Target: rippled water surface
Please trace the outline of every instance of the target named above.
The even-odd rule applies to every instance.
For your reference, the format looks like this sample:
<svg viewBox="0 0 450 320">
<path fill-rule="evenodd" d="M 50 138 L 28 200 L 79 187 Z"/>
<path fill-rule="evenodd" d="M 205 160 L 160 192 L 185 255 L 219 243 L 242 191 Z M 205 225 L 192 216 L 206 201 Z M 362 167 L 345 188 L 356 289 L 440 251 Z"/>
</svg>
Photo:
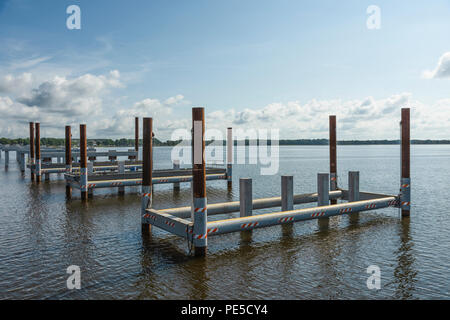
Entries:
<svg viewBox="0 0 450 320">
<path fill-rule="evenodd" d="M 114 189 L 96 190 L 94 198 L 84 205 L 75 189 L 72 200 L 66 200 L 63 176 L 53 175 L 50 181 L 35 185 L 31 183 L 28 171 L 22 176 L 12 153 L 8 169 L 4 165 L 4 154 L 0 162 L 0 299 L 39 299 L 254 299 L 371 299 L 450 299 L 450 200 L 447 193 L 450 180 L 450 146 L 412 146 L 412 216 L 408 219 L 401 219 L 398 210 L 392 208 L 361 213 L 358 223 L 350 223 L 348 217 L 332 217 L 329 230 L 319 231 L 315 220 L 298 223 L 291 228 L 278 226 L 255 230 L 250 234 L 237 233 L 210 237 L 207 258 L 195 258 L 189 255 L 186 241 L 155 228 L 151 238 L 141 238 L 140 201 L 137 188 L 126 190 L 126 196 L 119 197 Z M 261 176 L 258 165 L 235 165 L 233 169 L 233 190 L 228 192 L 225 181 L 209 181 L 207 189 L 209 203 L 238 200 L 238 177 L 253 177 L 253 198 L 280 195 L 280 175 L 293 174 L 295 194 L 316 191 L 316 173 L 328 171 L 328 146 L 286 146 L 280 148 L 280 171 L 276 176 Z M 399 146 L 338 146 L 339 187 L 347 188 L 347 171 L 360 170 L 361 190 L 397 194 L 399 187 Z M 190 189 L 188 184 L 182 184 L 180 192 L 174 192 L 171 185 L 155 185 L 154 208 L 165 208 L 190 204 Z M 82 290 L 68 290 L 66 269 L 70 264 L 81 267 Z M 381 270 L 381 290 L 368 290 L 366 268 L 377 264 Z M 156 168 L 170 168 L 170 148 L 155 148 L 154 160 Z"/>
</svg>

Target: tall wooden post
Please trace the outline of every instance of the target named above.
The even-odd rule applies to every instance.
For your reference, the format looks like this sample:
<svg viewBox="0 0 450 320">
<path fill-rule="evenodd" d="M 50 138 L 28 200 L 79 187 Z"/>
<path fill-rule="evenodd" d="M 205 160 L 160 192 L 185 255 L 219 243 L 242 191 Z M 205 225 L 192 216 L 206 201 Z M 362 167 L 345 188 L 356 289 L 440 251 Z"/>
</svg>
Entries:
<svg viewBox="0 0 450 320">
<path fill-rule="evenodd" d="M 148 234 L 151 230 L 151 226 L 146 219 L 146 209 L 152 207 L 152 172 L 153 168 L 152 153 L 152 135 L 153 131 L 152 126 L 152 118 L 143 118 L 143 174 L 142 187 L 141 210 L 141 216 L 142 234 Z"/>
<path fill-rule="evenodd" d="M 337 150 L 336 127 L 336 115 L 329 115 L 329 142 L 330 164 L 330 190 L 333 191 L 337 190 Z M 332 199 L 330 204 L 336 204 L 338 200 Z"/>
<path fill-rule="evenodd" d="M 80 173 L 81 195 L 81 199 L 85 201 L 88 199 L 88 179 L 87 156 L 87 146 L 86 125 L 84 124 L 80 124 Z"/>
<path fill-rule="evenodd" d="M 204 108 L 192 108 L 192 120 L 193 136 L 192 143 L 193 165 L 193 196 L 194 218 L 193 237 L 195 256 L 205 256 L 207 251 L 207 208 L 206 185 L 206 177 L 204 153 L 205 153 L 205 143 L 204 139 L 205 131 L 205 127 Z"/>
<path fill-rule="evenodd" d="M 34 181 L 35 179 L 35 174 L 33 166 L 35 165 L 35 153 L 34 149 L 35 145 L 34 136 L 34 124 L 35 123 L 31 122 L 29 124 L 29 135 L 30 133 L 29 144 L 30 148 L 29 153 L 29 159 L 31 170 L 31 181 Z"/>
<path fill-rule="evenodd" d="M 71 173 L 72 171 L 72 155 L 71 151 L 72 146 L 71 137 L 71 126 L 66 126 L 65 129 L 65 157 L 66 173 Z M 71 196 L 71 187 L 69 182 L 66 182 L 66 196 L 70 198 Z"/>
<path fill-rule="evenodd" d="M 41 182 L 41 159 L 40 140 L 40 123 L 35 123 L 35 160 L 36 164 L 35 166 L 36 170 L 35 175 L 36 173 L 36 181 L 37 183 Z"/>
<path fill-rule="evenodd" d="M 402 214 L 402 218 L 410 215 L 411 196 L 410 181 L 410 108 L 402 108 L 401 113 L 401 192 L 400 203 Z"/>
</svg>

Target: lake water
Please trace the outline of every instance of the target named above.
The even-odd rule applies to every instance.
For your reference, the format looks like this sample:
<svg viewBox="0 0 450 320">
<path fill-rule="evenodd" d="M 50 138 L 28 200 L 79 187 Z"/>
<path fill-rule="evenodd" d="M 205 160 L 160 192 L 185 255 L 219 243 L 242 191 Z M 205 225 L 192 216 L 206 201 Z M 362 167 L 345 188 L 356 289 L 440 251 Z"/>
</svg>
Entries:
<svg viewBox="0 0 450 320">
<path fill-rule="evenodd" d="M 254 230 L 251 235 L 236 233 L 212 237 L 208 241 L 208 254 L 206 258 L 189 257 L 186 241 L 154 227 L 151 239 L 141 237 L 139 188 L 126 189 L 126 196 L 117 196 L 117 189 L 96 190 L 94 198 L 82 204 L 78 190 L 74 190 L 72 200 L 66 200 L 63 175 L 53 175 L 50 181 L 37 185 L 30 182 L 29 171 L 22 175 L 12 153 L 9 168 L 4 168 L 4 155 L 0 161 L 0 299 L 374 299 L 450 299 L 450 198 L 447 193 L 450 180 L 450 145 L 423 146 L 413 145 L 411 151 L 412 212 L 410 218 L 401 219 L 398 209 L 390 208 L 361 213 L 359 223 L 350 223 L 348 216 L 331 218 L 329 230 L 319 231 L 316 220 L 297 223 L 291 228 L 278 226 Z M 233 170 L 233 189 L 228 191 L 224 180 L 209 182 L 207 187 L 208 203 L 239 200 L 239 177 L 253 177 L 253 198 L 280 196 L 280 175 L 293 175 L 295 194 L 316 192 L 316 173 L 328 171 L 328 146 L 282 146 L 280 150 L 280 170 L 276 176 L 261 176 L 258 165 L 234 165 Z M 399 188 L 399 146 L 338 146 L 338 174 L 340 187 L 347 188 L 348 170 L 360 170 L 361 190 L 397 195 Z M 171 185 L 155 185 L 153 201 L 156 209 L 190 205 L 190 184 L 181 184 L 181 192 L 174 192 Z M 369 275 L 365 272 L 369 265 L 378 265 L 381 271 L 381 290 L 369 290 L 365 284 Z M 68 290 L 66 267 L 77 264 L 81 269 L 81 290 Z M 155 168 L 170 168 L 170 148 L 159 147 L 154 150 Z M 280 210 L 275 208 L 254 213 Z"/>
</svg>

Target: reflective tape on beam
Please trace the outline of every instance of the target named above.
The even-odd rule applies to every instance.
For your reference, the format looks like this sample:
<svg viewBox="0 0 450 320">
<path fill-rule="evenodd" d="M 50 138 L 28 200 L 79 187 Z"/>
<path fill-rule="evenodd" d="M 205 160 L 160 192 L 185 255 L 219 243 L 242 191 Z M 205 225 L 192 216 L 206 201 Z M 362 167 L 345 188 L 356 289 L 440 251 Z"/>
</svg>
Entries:
<svg viewBox="0 0 450 320">
<path fill-rule="evenodd" d="M 188 238 L 190 233 L 189 232 L 192 228 L 192 222 L 179 218 L 173 216 L 169 214 L 164 213 L 154 209 L 146 209 L 145 213 L 142 217 L 142 222 L 149 224 L 184 238 Z"/>
<path fill-rule="evenodd" d="M 240 210 L 240 201 L 232 201 L 234 202 L 217 203 L 208 205 L 208 215 L 213 215 L 237 212 Z M 253 199 L 253 210 L 277 207 L 281 207 L 281 197 L 271 197 L 273 198 Z M 191 207 L 182 207 L 180 208 L 176 208 L 164 209 L 160 210 L 172 215 L 183 218 L 187 218 L 191 216 Z M 299 204 L 317 202 L 317 193 L 310 194 L 304 194 L 294 195 L 293 198 L 294 205 Z M 335 191 L 330 191 L 330 199 L 337 199 L 341 197 L 342 191 L 339 190 Z"/>
<path fill-rule="evenodd" d="M 267 227 L 283 223 L 284 219 L 290 219 L 291 222 L 296 222 L 314 219 L 341 215 L 355 212 L 366 211 L 389 207 L 396 206 L 398 200 L 394 197 L 386 197 L 386 198 L 371 200 L 360 201 L 312 208 L 301 209 L 288 211 L 256 215 L 249 217 L 237 218 L 208 222 L 207 225 L 208 230 L 217 228 L 217 231 L 210 235 L 215 235 L 233 232 L 242 231 L 244 225 L 246 230 Z"/>
</svg>

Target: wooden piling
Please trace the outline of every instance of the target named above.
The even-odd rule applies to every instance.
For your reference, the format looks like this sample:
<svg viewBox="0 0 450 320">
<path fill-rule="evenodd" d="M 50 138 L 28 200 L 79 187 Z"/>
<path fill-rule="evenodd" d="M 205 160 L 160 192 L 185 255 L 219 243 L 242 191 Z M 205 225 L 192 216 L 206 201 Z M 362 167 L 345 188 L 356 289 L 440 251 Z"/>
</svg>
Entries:
<svg viewBox="0 0 450 320">
<path fill-rule="evenodd" d="M 194 247 L 195 256 L 205 256 L 207 251 L 207 209 L 206 186 L 206 176 L 204 155 L 205 149 L 205 140 L 204 142 L 205 127 L 204 108 L 192 108 L 192 119 L 193 137 L 192 142 L 193 166 L 193 181 L 192 179 L 193 191 L 194 219 L 194 227 L 193 231 Z"/>
<path fill-rule="evenodd" d="M 406 217 L 410 215 L 410 108 L 402 108 L 401 113 L 401 193 L 400 204 L 402 213 L 402 217 Z"/>
<path fill-rule="evenodd" d="M 329 146 L 330 168 L 330 190 L 332 191 L 337 190 L 337 149 L 336 126 L 336 115 L 329 115 Z M 338 200 L 331 200 L 331 204 L 336 204 Z"/>
<path fill-rule="evenodd" d="M 36 177 L 36 181 L 37 183 L 41 182 L 41 162 L 40 137 L 40 123 L 35 123 L 35 151 L 36 173 L 35 171 Z"/>
<path fill-rule="evenodd" d="M 33 167 L 33 165 L 35 165 L 35 153 L 34 149 L 35 145 L 34 136 L 34 124 L 35 123 L 31 122 L 29 124 L 29 129 L 30 139 L 29 143 L 30 147 L 29 154 L 29 160 L 31 168 L 31 181 L 34 181 L 35 179 L 35 173 Z"/>
<path fill-rule="evenodd" d="M 152 173 L 153 169 L 152 154 L 152 118 L 143 118 L 143 161 L 142 190 L 141 210 L 142 226 L 142 232 L 144 235 L 149 233 L 151 230 L 151 224 L 145 223 L 143 219 L 146 212 L 144 211 L 152 206 Z"/>
<path fill-rule="evenodd" d="M 81 194 L 81 199 L 85 201 L 88 199 L 88 185 L 87 157 L 87 146 L 86 125 L 84 124 L 80 124 L 80 172 Z"/>
</svg>

